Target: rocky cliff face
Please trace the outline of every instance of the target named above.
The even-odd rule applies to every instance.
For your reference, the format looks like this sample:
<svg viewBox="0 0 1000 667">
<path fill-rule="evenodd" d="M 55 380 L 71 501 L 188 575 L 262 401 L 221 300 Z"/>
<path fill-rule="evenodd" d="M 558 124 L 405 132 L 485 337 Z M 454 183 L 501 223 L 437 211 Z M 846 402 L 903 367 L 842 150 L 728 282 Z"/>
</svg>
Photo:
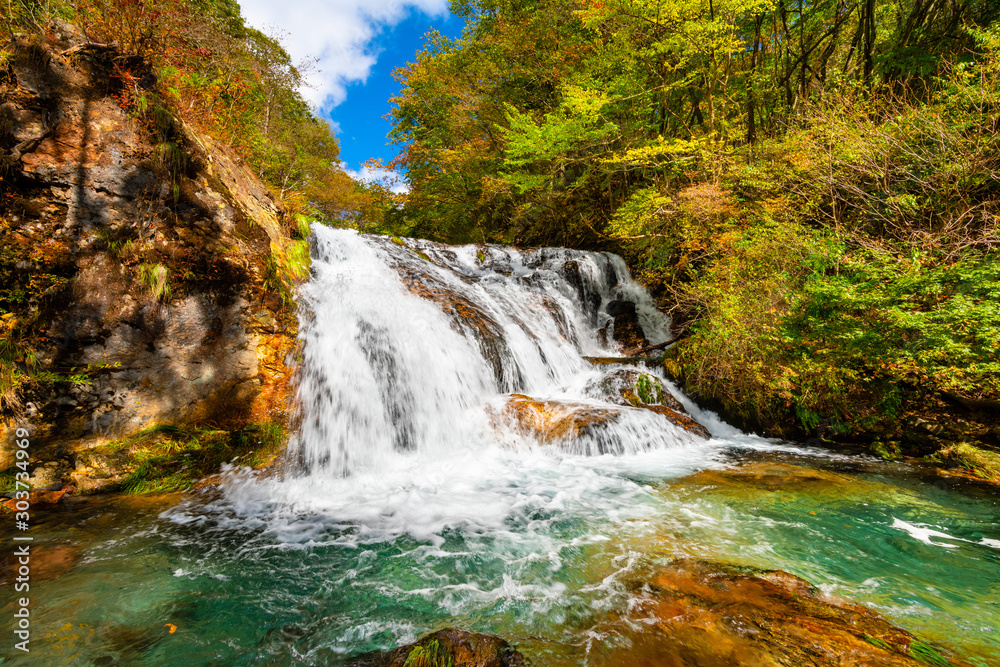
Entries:
<svg viewBox="0 0 1000 667">
<path fill-rule="evenodd" d="M 287 295 L 282 297 L 280 261 L 291 241 L 282 224 L 283 214 L 254 175 L 229 152 L 161 110 L 136 109 L 154 80 L 141 61 L 120 56 L 114 47 L 92 44 L 70 25 L 58 25 L 44 38 L 15 37 L 15 58 L 0 75 L 0 304 L 7 312 L 3 325 L 12 359 L 31 375 L 18 398 L 8 395 L 0 427 L 0 472 L 13 464 L 13 428 L 26 425 L 32 433 L 32 459 L 49 464 L 43 483 L 67 481 L 77 465 L 79 451 L 135 433 L 155 423 L 206 424 L 227 429 L 284 416 L 296 322 Z"/>
</svg>

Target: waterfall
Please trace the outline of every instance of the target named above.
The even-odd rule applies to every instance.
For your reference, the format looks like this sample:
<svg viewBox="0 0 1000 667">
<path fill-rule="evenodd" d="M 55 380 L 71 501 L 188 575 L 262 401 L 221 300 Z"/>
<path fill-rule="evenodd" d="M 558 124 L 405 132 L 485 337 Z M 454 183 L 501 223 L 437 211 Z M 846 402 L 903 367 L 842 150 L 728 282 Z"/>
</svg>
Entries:
<svg viewBox="0 0 1000 667">
<path fill-rule="evenodd" d="M 312 276 L 300 295 L 301 339 L 305 346 L 298 393 L 303 420 L 291 449 L 308 475 L 332 477 L 384 470 L 396 458 L 410 456 L 439 456 L 470 447 L 528 447 L 549 444 L 565 452 L 580 454 L 625 453 L 691 442 L 699 438 L 663 416 L 667 408 L 645 409 L 608 395 L 609 374 L 622 377 L 622 366 L 595 367 L 584 358 L 621 356 L 622 350 L 614 340 L 608 304 L 633 303 L 646 340 L 654 344 L 669 340 L 669 319 L 658 311 L 648 292 L 633 281 L 622 259 L 611 254 L 552 248 L 522 250 L 490 245 L 447 246 L 426 241 L 372 236 L 315 225 L 312 246 Z M 661 376 L 655 381 L 670 389 Z"/>
</svg>

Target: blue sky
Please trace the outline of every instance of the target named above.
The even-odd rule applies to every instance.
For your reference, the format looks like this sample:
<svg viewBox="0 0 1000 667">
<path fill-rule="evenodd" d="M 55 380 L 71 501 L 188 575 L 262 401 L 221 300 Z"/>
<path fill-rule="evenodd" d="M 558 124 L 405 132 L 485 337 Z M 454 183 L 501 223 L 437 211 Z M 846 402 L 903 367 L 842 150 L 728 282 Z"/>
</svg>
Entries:
<svg viewBox="0 0 1000 667">
<path fill-rule="evenodd" d="M 432 18 L 420 12 L 414 12 L 399 24 L 382 32 L 375 41 L 374 47 L 379 53 L 366 81 L 347 85 L 345 101 L 322 115 L 335 121 L 341 146 L 341 159 L 354 169 L 370 157 L 379 157 L 388 162 L 399 152 L 397 146 L 386 146 L 386 135 L 391 129 L 389 121 L 383 118 L 390 110 L 389 98 L 399 90 L 399 85 L 391 76 L 396 68 L 414 60 L 416 52 L 423 46 L 425 34 L 433 28 L 452 38 L 460 34 L 463 23 L 461 18 L 450 15 Z"/>
<path fill-rule="evenodd" d="M 341 145 L 342 167 L 356 179 L 383 178 L 387 175 L 361 169 L 362 163 L 371 158 L 381 158 L 388 163 L 398 152 L 398 147 L 387 145 L 388 121 L 383 118 L 390 110 L 389 98 L 400 89 L 391 74 L 397 67 L 413 61 L 426 33 L 433 28 L 453 38 L 461 33 L 464 21 L 448 12 L 448 0 L 239 0 L 244 17 L 250 25 L 279 38 L 295 62 L 316 61 L 316 68 L 308 77 L 309 86 L 301 91 L 322 117 L 331 121 Z"/>
</svg>

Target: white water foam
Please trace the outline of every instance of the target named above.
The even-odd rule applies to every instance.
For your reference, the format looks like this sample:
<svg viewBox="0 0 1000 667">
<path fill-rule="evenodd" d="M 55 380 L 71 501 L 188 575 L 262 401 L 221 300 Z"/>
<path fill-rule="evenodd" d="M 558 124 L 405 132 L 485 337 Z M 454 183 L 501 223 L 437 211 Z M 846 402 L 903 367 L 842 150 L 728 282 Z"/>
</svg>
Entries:
<svg viewBox="0 0 1000 667">
<path fill-rule="evenodd" d="M 558 549 L 544 532 L 554 516 L 627 516 L 630 503 L 648 492 L 643 480 L 660 480 L 723 464 L 723 453 L 734 444 L 766 449 L 775 443 L 741 433 L 692 403 L 658 372 L 648 369 L 714 436 L 706 441 L 652 412 L 613 404 L 590 391 L 603 376 L 624 366 L 593 367 L 583 357 L 620 355 L 615 341 L 600 337 L 612 319 L 604 309 L 612 300 L 632 300 L 648 337 L 655 343 L 669 337 L 669 320 L 658 312 L 649 294 L 631 279 L 622 260 L 612 255 L 556 249 L 517 250 L 498 246 L 449 247 L 424 241 L 389 239 L 315 226 L 313 241 L 313 277 L 301 293 L 301 335 L 305 349 L 299 391 L 303 424 L 288 453 L 297 464 L 282 478 L 233 473 L 213 520 L 265 529 L 277 545 L 290 547 L 332 543 L 356 546 L 406 535 L 439 546 L 448 530 L 504 536 L 515 541 L 538 540 L 539 551 Z M 497 417 L 512 392 L 620 413 L 605 429 L 603 441 L 584 435 L 565 447 L 546 446 Z M 207 521 L 212 507 L 173 510 L 169 516 L 177 522 Z"/>
<path fill-rule="evenodd" d="M 891 527 L 904 531 L 917 540 L 927 545 L 953 549 L 957 549 L 961 545 L 932 540 L 932 538 L 968 543 L 1000 549 L 1000 540 L 986 538 L 976 541 L 954 536 L 930 526 L 922 524 L 912 524 L 894 517 L 894 521 Z"/>
</svg>

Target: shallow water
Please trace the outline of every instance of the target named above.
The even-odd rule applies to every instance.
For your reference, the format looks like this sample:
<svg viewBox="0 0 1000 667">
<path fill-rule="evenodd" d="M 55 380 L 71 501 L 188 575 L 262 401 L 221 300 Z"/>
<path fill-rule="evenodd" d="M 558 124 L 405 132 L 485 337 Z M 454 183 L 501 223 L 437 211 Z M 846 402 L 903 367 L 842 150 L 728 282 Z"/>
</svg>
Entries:
<svg viewBox="0 0 1000 667">
<path fill-rule="evenodd" d="M 895 623 L 979 666 L 1000 662 L 1000 550 L 993 541 L 1000 533 L 1000 513 L 995 499 L 922 482 L 904 467 L 872 463 L 860 471 L 844 471 L 845 462 L 820 456 L 752 453 L 720 444 L 714 451 L 651 452 L 627 457 L 515 456 L 503 453 L 479 462 L 481 477 L 461 465 L 396 491 L 397 500 L 383 503 L 384 517 L 370 509 L 344 510 L 353 503 L 330 486 L 331 503 L 312 507 L 271 504 L 249 509 L 211 492 L 153 502 L 124 499 L 57 510 L 35 529 L 36 545 L 74 544 L 81 559 L 57 578 L 32 583 L 34 639 L 30 661 L 5 651 L 4 658 L 19 664 L 327 664 L 332 657 L 390 647 L 441 627 L 458 626 L 507 636 L 538 664 L 581 664 L 601 612 L 627 604 L 627 579 L 655 562 L 687 555 L 790 571 L 837 595 L 870 605 Z M 428 498 L 467 493 L 484 512 L 468 510 L 450 519 Z M 763 465 L 789 478 L 818 469 L 819 476 L 780 487 L 758 479 Z M 407 506 L 419 505 L 426 535 L 412 535 L 392 528 L 405 523 Z M 707 461 L 711 472 L 687 474 Z"/>
<path fill-rule="evenodd" d="M 1000 510 L 995 495 L 931 485 L 915 469 L 784 444 L 741 433 L 693 405 L 661 376 L 665 385 L 714 436 L 705 441 L 644 410 L 626 408 L 610 429 L 622 444 L 617 455 L 595 455 L 597 440 L 541 446 L 503 418 L 504 399 L 512 392 L 608 407 L 596 386 L 615 367 L 591 368 L 582 355 L 609 356 L 619 352 L 599 333 L 610 322 L 604 309 L 612 299 L 633 299 L 652 342 L 664 340 L 668 326 L 614 256 L 558 250 L 532 251 L 394 243 L 320 228 L 314 240 L 314 277 L 303 295 L 302 429 L 290 447 L 285 473 L 264 476 L 233 468 L 219 489 L 156 498 L 77 501 L 41 517 L 33 532 L 41 566 L 32 582 L 32 652 L 29 658 L 0 647 L 0 657 L 12 664 L 92 665 L 329 664 L 340 658 L 409 642 L 428 631 L 451 626 L 498 634 L 514 642 L 537 665 L 584 665 L 591 644 L 615 639 L 595 630 L 607 612 L 629 604 L 629 582 L 659 562 L 689 556 L 793 572 L 831 593 L 871 605 L 892 621 L 976 665 L 1000 664 Z M 9 610 L 14 592 L 3 586 L 0 601 Z"/>
</svg>

